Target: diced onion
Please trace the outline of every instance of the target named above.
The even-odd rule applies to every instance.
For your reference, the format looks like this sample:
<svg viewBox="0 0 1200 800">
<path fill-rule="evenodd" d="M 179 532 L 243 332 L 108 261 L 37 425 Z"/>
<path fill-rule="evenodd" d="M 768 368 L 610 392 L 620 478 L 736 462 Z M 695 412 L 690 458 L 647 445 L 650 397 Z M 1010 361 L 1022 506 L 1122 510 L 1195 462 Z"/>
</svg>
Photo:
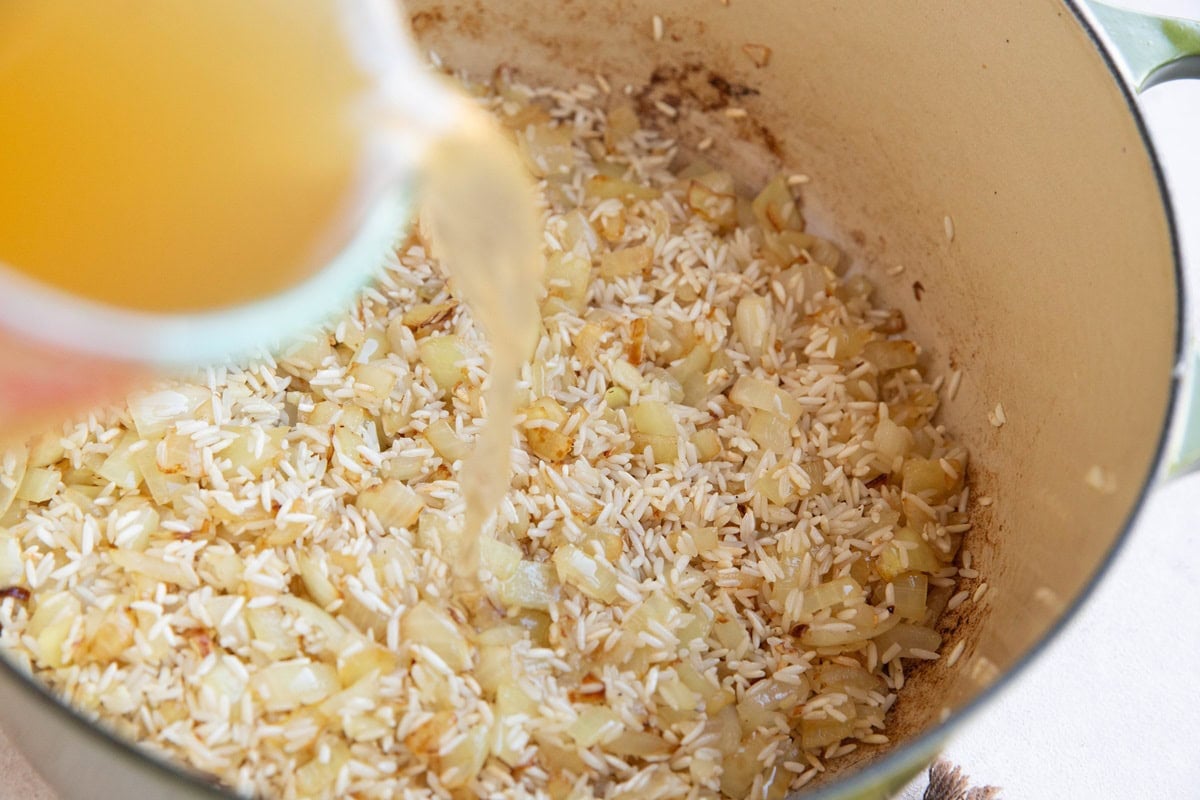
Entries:
<svg viewBox="0 0 1200 800">
<path fill-rule="evenodd" d="M 891 466 L 895 459 L 903 457 L 908 454 L 913 445 L 913 437 L 910 431 L 889 419 L 880 419 L 877 425 L 873 439 L 877 451 L 882 458 L 889 471 Z"/>
<path fill-rule="evenodd" d="M 564 304 L 566 309 L 579 313 L 585 308 L 588 289 L 591 281 L 591 260 L 587 256 L 571 252 L 553 254 L 547 259 L 544 280 L 547 290 L 547 298 L 557 298 Z M 543 305 L 543 314 L 547 314 L 547 307 Z"/>
<path fill-rule="evenodd" d="M 873 334 L 869 328 L 858 326 L 848 326 L 836 325 L 830 327 L 829 331 L 831 340 L 835 341 L 835 347 L 831 354 L 840 361 L 847 361 L 856 358 L 870 341 Z"/>
<path fill-rule="evenodd" d="M 515 574 L 521 561 L 521 551 L 515 547 L 485 536 L 481 536 L 479 541 L 481 565 L 500 581 L 507 581 Z"/>
<path fill-rule="evenodd" d="M 640 125 L 636 112 L 630 104 L 623 102 L 609 110 L 607 116 L 607 124 L 604 129 L 605 145 L 611 151 L 616 150 L 618 146 L 626 140 L 639 129 Z"/>
<path fill-rule="evenodd" d="M 701 699 L 700 695 L 685 684 L 674 670 L 669 669 L 660 673 L 657 690 L 658 693 L 667 706 L 678 711 L 688 711 L 697 709 Z"/>
<path fill-rule="evenodd" d="M 813 237 L 813 241 L 808 248 L 808 251 L 816 263 L 837 271 L 841 263 L 841 252 L 832 242 L 818 237 Z"/>
<path fill-rule="evenodd" d="M 220 698 L 228 702 L 232 706 L 240 700 L 246 688 L 246 681 L 242 674 L 231 669 L 222 660 L 218 660 L 199 680 L 200 684 L 211 692 L 216 698 Z"/>
<path fill-rule="evenodd" d="M 0 531 L 0 587 L 6 587 L 16 585 L 22 578 L 24 574 L 24 565 L 21 546 L 18 538 L 4 531 Z"/>
<path fill-rule="evenodd" d="M 645 631 L 649 633 L 655 625 L 671 631 L 675 626 L 681 609 L 678 603 L 660 591 L 655 591 L 625 617 L 622 628 L 634 634 Z"/>
<path fill-rule="evenodd" d="M 200 584 L 199 578 L 191 567 L 154 555 L 133 551 L 114 548 L 109 555 L 113 563 L 128 571 L 144 575 L 160 582 L 177 585 L 185 589 L 196 589 Z"/>
<path fill-rule="evenodd" d="M 428 426 L 423 435 L 439 456 L 449 464 L 464 459 L 470 452 L 469 446 L 456 432 L 445 419 L 439 419 Z"/>
<path fill-rule="evenodd" d="M 641 388 L 645 381 L 638 368 L 622 359 L 614 362 L 611 368 L 611 373 L 613 381 L 620 386 L 631 392 Z"/>
<path fill-rule="evenodd" d="M 160 505 L 166 505 L 170 503 L 176 494 L 185 484 L 185 479 L 181 476 L 169 476 L 159 467 L 157 449 L 155 443 L 151 444 L 133 453 L 133 460 L 152 499 Z"/>
<path fill-rule="evenodd" d="M 488 743 L 490 732 L 487 725 L 472 727 L 446 752 L 442 755 L 441 762 L 442 769 L 441 784 L 449 789 L 457 789 L 465 786 L 476 778 L 489 754 Z"/>
<path fill-rule="evenodd" d="M 807 626 L 800 636 L 800 642 L 806 646 L 818 648 L 835 648 L 858 645 L 886 630 L 895 626 L 900 619 L 894 614 L 885 616 L 869 605 L 859 605 L 854 607 L 857 612 L 850 620 L 836 620 Z"/>
<path fill-rule="evenodd" d="M 916 572 L 933 573 L 941 569 L 942 565 L 936 553 L 930 545 L 922 539 L 920 534 L 907 526 L 895 531 L 893 540 L 886 545 L 875 564 L 876 572 L 887 581 L 892 581 L 902 573 L 912 571 Z"/>
<path fill-rule="evenodd" d="M 400 481 L 389 479 L 380 485 L 361 491 L 355 501 L 355 506 L 365 513 L 373 513 L 385 530 L 391 528 L 409 528 L 417 521 L 426 504 L 421 496 Z"/>
<path fill-rule="evenodd" d="M 374 405 L 380 404 L 388 397 L 396 383 L 398 378 L 395 372 L 380 364 L 372 363 L 357 363 L 350 368 L 349 375 L 355 380 L 355 391 L 358 397 Z"/>
<path fill-rule="evenodd" d="M 129 412 L 139 437 L 152 440 L 162 435 L 173 422 L 191 418 L 200 407 L 211 399 L 211 392 L 204 388 L 192 385 L 181 385 L 176 387 L 150 392 L 136 392 L 128 397 Z M 325 353 L 332 352 L 326 338 L 322 336 L 319 340 L 325 342 Z M 321 362 L 318 357 L 311 366 L 316 367 Z M 313 358 L 304 358 L 307 362 Z M 295 358 L 289 353 L 289 358 Z"/>
<path fill-rule="evenodd" d="M 813 235 L 797 231 L 772 232 L 768 230 L 763 233 L 763 253 L 766 259 L 776 267 L 787 268 L 779 276 L 780 282 L 794 294 L 800 295 L 797 279 L 801 274 L 796 268 L 801 265 L 812 263 L 806 254 L 816 239 Z M 808 295 L 815 295 L 820 287 L 816 286 Z"/>
<path fill-rule="evenodd" d="M 405 308 L 399 319 L 405 327 L 415 330 L 430 325 L 434 325 L 443 320 L 451 314 L 458 303 L 451 301 L 436 303 L 417 303 Z M 394 336 L 389 336 L 389 343 L 393 349 L 404 349 L 395 347 Z"/>
<path fill-rule="evenodd" d="M 630 435 L 634 451 L 640 453 L 649 448 L 656 464 L 674 464 L 678 458 L 678 436 L 673 436 L 643 433 L 639 431 L 635 431 Z"/>
<path fill-rule="evenodd" d="M 471 656 L 468 644 L 457 624 L 442 610 L 425 601 L 421 601 L 406 613 L 401 622 L 400 631 L 403 638 L 410 642 L 427 647 L 439 656 L 454 671 L 463 671 L 471 665 Z"/>
<path fill-rule="evenodd" d="M 847 719 L 845 722 L 830 717 L 817 719 L 805 719 L 801 721 L 800 730 L 801 746 L 807 750 L 814 750 L 821 749 L 836 743 L 853 734 L 855 726 L 852 719 Z M 853 709 L 853 704 L 845 704 L 838 710 Z"/>
<path fill-rule="evenodd" d="M 881 340 L 867 343 L 864 347 L 862 354 L 865 359 L 874 365 L 881 372 L 888 372 L 917 365 L 917 353 L 915 343 L 905 340 Z"/>
<path fill-rule="evenodd" d="M 547 462 L 559 463 L 565 460 L 572 452 L 574 445 L 573 439 L 557 430 L 538 427 L 536 428 L 527 428 L 524 433 L 531 452 Z"/>
<path fill-rule="evenodd" d="M 138 439 L 137 435 L 132 432 L 128 432 L 118 440 L 112 452 L 96 471 L 98 475 L 120 488 L 132 490 L 137 488 L 141 482 L 141 474 L 134 462 L 130 449 Z"/>
<path fill-rule="evenodd" d="M 583 709 L 576 720 L 567 728 L 567 732 L 577 744 L 583 747 L 590 747 L 596 744 L 613 740 L 621 733 L 623 726 L 615 711 L 605 706 L 591 706 Z"/>
<path fill-rule="evenodd" d="M 942 636 L 930 628 L 905 622 L 901 622 L 890 629 L 874 637 L 875 643 L 880 653 L 885 653 L 895 645 L 900 645 L 899 657 L 913 657 L 914 651 L 931 652 L 936 653 L 941 646 Z"/>
<path fill-rule="evenodd" d="M 689 532 L 698 553 L 702 554 L 710 552 L 716 549 L 720 541 L 720 537 L 718 529 L 712 526 L 699 526 L 694 528 L 690 528 Z"/>
<path fill-rule="evenodd" d="M 350 750 L 345 743 L 335 740 L 328 750 L 328 759 L 323 761 L 319 754 L 296 770 L 295 782 L 298 795 L 305 797 L 332 797 L 339 774 L 351 758 Z"/>
<path fill-rule="evenodd" d="M 523 560 L 518 565 L 512 577 L 502 584 L 499 594 L 501 602 L 508 606 L 531 609 L 545 610 L 559 597 L 559 586 L 554 574 L 554 569 L 550 564 Z"/>
<path fill-rule="evenodd" d="M 563 583 L 573 585 L 589 597 L 606 603 L 615 601 L 618 595 L 616 590 L 617 578 L 615 568 L 605 559 L 588 554 L 569 544 L 558 547 L 553 556 L 553 560 L 559 580 Z"/>
<path fill-rule="evenodd" d="M 753 684 L 745 693 L 736 710 L 743 733 L 748 734 L 774 725 L 777 712 L 789 712 L 807 699 L 809 692 L 807 681 L 799 685 L 785 683 L 769 678 L 765 678 Z"/>
<path fill-rule="evenodd" d="M 658 735 L 647 731 L 633 731 L 625 730 L 605 745 L 604 750 L 619 756 L 630 756 L 644 758 L 669 755 L 675 747 Z"/>
<path fill-rule="evenodd" d="M 721 687 L 698 669 L 692 660 L 685 658 L 676 664 L 674 668 L 676 674 L 682 682 L 686 686 L 698 695 L 708 705 L 711 700 L 721 693 Z M 681 642 L 691 641 L 691 639 L 685 639 L 681 636 Z M 716 714 L 716 708 L 711 712 Z M 694 615 L 683 615 L 689 617 Z"/>
<path fill-rule="evenodd" d="M 700 462 L 707 462 L 716 458 L 721 454 L 722 448 L 720 437 L 716 430 L 709 428 L 705 428 L 695 432 L 690 439 L 691 444 L 695 446 L 697 451 L 697 457 Z"/>
<path fill-rule="evenodd" d="M 720 782 L 721 791 L 726 797 L 735 799 L 748 798 L 756 777 L 763 771 L 764 765 L 757 758 L 767 743 L 768 737 L 761 733 L 755 733 L 742 743 L 740 747 L 727 754 L 726 759 L 722 761 L 722 772 Z"/>
<path fill-rule="evenodd" d="M 595 252 L 599 247 L 599 242 L 596 232 L 582 211 L 575 209 L 564 215 L 563 244 L 567 250 L 590 259 L 590 254 Z"/>
<path fill-rule="evenodd" d="M 714 740 L 712 746 L 723 754 L 728 755 L 736 751 L 741 745 L 742 735 L 739 718 L 733 705 L 729 705 L 710 715 L 705 727 L 705 735 L 714 735 Z"/>
<path fill-rule="evenodd" d="M 621 240 L 625 233 L 627 222 L 627 214 L 626 209 L 623 205 L 611 211 L 607 210 L 600 214 L 596 222 L 599 232 L 607 242 L 617 242 Z"/>
<path fill-rule="evenodd" d="M 708 402 L 710 391 L 706 371 L 712 361 L 712 353 L 704 346 L 695 346 L 682 358 L 668 369 L 668 374 L 678 382 L 682 391 L 681 403 L 700 409 Z"/>
<path fill-rule="evenodd" d="M 959 477 L 951 477 L 943 468 L 939 460 L 911 458 L 904 462 L 902 470 L 902 487 L 904 491 L 913 494 L 921 494 L 935 504 L 944 503 L 955 490 L 960 486 L 963 470 L 957 462 L 949 461 Z"/>
<path fill-rule="evenodd" d="M 792 446 L 791 426 L 787 417 L 780 413 L 761 409 L 756 409 L 751 415 L 747 428 L 747 432 L 753 440 L 763 448 L 778 453 L 782 453 Z"/>
<path fill-rule="evenodd" d="M 576 159 L 572 144 L 573 132 L 571 126 L 557 125 L 547 122 L 540 122 L 527 126 L 518 132 L 518 142 L 527 166 L 535 176 L 541 178 L 565 175 L 571 171 L 575 164 Z"/>
<path fill-rule="evenodd" d="M 346 640 L 352 635 L 350 631 L 340 623 L 331 615 L 312 603 L 297 597 L 289 595 L 283 595 L 278 600 L 280 606 L 294 615 L 311 631 L 319 631 L 324 638 L 325 648 L 336 651 L 341 649 Z"/>
<path fill-rule="evenodd" d="M 28 502 L 39 503 L 48 501 L 56 494 L 61 484 L 61 473 L 55 469 L 44 467 L 32 467 L 27 470 L 24 478 L 15 495 L 17 499 L 24 500 Z"/>
<path fill-rule="evenodd" d="M 788 464 L 779 464 L 768 470 L 754 482 L 754 490 L 765 497 L 773 504 L 779 506 L 786 506 L 796 499 L 798 495 L 796 486 L 789 475 Z"/>
<path fill-rule="evenodd" d="M 863 588 L 851 577 L 840 577 L 819 585 L 804 592 L 803 597 L 802 613 L 812 613 L 841 604 L 848 605 L 863 601 Z"/>
<path fill-rule="evenodd" d="M 27 463 L 29 467 L 49 467 L 61 460 L 65 455 L 65 450 L 62 443 L 62 438 L 58 432 L 53 430 L 44 432 L 32 438 L 28 445 Z"/>
<path fill-rule="evenodd" d="M 745 408 L 759 409 L 779 414 L 786 420 L 789 426 L 795 424 L 801 416 L 802 407 L 797 400 L 772 381 L 748 376 L 741 376 L 730 391 L 730 400 Z"/>
<path fill-rule="evenodd" d="M 526 420 L 548 420 L 560 426 L 567 420 L 568 414 L 565 408 L 552 397 L 541 397 L 536 400 L 525 409 Z"/>
<path fill-rule="evenodd" d="M 835 692 L 844 692 L 848 687 L 866 692 L 873 691 L 882 692 L 884 687 L 883 681 L 878 675 L 868 672 L 861 667 L 835 663 L 828 663 L 817 668 L 813 680 L 822 693 Z"/>
<path fill-rule="evenodd" d="M 613 198 L 626 199 L 655 199 L 661 195 L 661 191 L 638 182 L 629 181 L 602 174 L 596 174 L 585 181 L 585 192 L 588 196 L 601 199 Z"/>
<path fill-rule="evenodd" d="M 343 598 L 343 604 L 339 610 L 339 616 L 350 622 L 357 630 L 371 633 L 377 637 L 382 637 L 387 630 L 389 622 L 389 616 L 385 611 L 380 609 L 373 603 L 369 605 L 352 592 L 347 592 Z"/>
<path fill-rule="evenodd" d="M 343 654 L 339 656 L 337 669 L 340 682 L 346 686 L 353 686 L 374 673 L 382 675 L 394 672 L 400 665 L 400 659 L 395 653 L 382 646 L 372 642 L 367 642 L 360 647 L 351 651 L 350 655 Z"/>
<path fill-rule="evenodd" d="M 55 593 L 39 594 L 36 607 L 26 627 L 26 634 L 34 638 L 37 644 L 36 659 L 41 666 L 57 669 L 66 665 L 70 653 L 66 646 L 68 637 L 76 620 L 82 612 L 81 603 L 69 592 L 64 591 Z"/>
<path fill-rule="evenodd" d="M 761 357 L 769 344 L 767 340 L 770 323 L 770 307 L 767 298 L 748 293 L 739 300 L 735 311 L 734 328 L 746 353 L 753 357 Z"/>
<path fill-rule="evenodd" d="M 444 391 L 450 391 L 465 378 L 465 370 L 461 367 L 466 355 L 458 337 L 450 335 L 432 335 L 419 340 L 418 345 L 419 358 L 429 371 L 438 387 Z"/>
<path fill-rule="evenodd" d="M 629 391 L 622 387 L 618 386 L 614 386 L 609 388 L 605 391 L 604 398 L 607 407 L 613 409 L 619 409 L 628 407 L 630 399 Z"/>
<path fill-rule="evenodd" d="M 244 468 L 254 477 L 260 477 L 267 468 L 273 464 L 282 451 L 288 428 L 246 425 L 243 426 L 224 426 L 221 430 L 234 436 L 227 446 L 220 451 L 220 457 L 230 460 L 229 474 L 236 475 Z"/>
<path fill-rule="evenodd" d="M 512 680 L 514 665 L 512 657 L 512 649 L 507 645 L 480 645 L 478 663 L 472 673 L 482 689 L 486 692 L 493 693 L 497 691 L 499 687 Z"/>
<path fill-rule="evenodd" d="M 691 180 L 687 188 L 686 199 L 689 207 L 704 219 L 712 223 L 720 229 L 726 229 L 735 226 L 737 222 L 736 199 L 735 194 L 716 191 L 703 181 Z"/>
<path fill-rule="evenodd" d="M 611 562 L 617 562 L 624 550 L 624 538 L 619 532 L 608 529 L 592 526 L 583 526 L 583 536 L 579 543 L 580 547 L 586 551 L 596 553 Z"/>
<path fill-rule="evenodd" d="M 895 612 L 903 619 L 920 623 L 924 618 L 926 611 L 926 602 L 928 587 L 928 578 L 925 574 L 914 572 L 907 572 L 897 576 L 892 582 L 895 602 Z"/>
<path fill-rule="evenodd" d="M 327 573 L 321 566 L 322 562 L 318 559 L 301 552 L 297 556 L 300 577 L 310 597 L 322 608 L 327 607 L 339 598 L 340 594 L 328 577 Z"/>
<path fill-rule="evenodd" d="M 178 476 L 182 478 L 199 478 L 203 470 L 199 452 L 190 436 L 169 432 L 155 448 L 155 464 L 165 476 Z M 143 463 L 139 457 L 142 451 L 134 454 L 137 464 Z"/>
<path fill-rule="evenodd" d="M 427 455 L 423 453 L 399 453 L 391 452 L 380 468 L 380 476 L 401 481 L 411 481 L 423 475 L 426 471 Z"/>
<path fill-rule="evenodd" d="M 209 547 L 203 551 L 199 558 L 198 569 L 206 583 L 210 583 L 227 592 L 234 592 L 238 590 L 242 581 L 245 565 L 241 557 L 229 548 Z"/>
<path fill-rule="evenodd" d="M 736 621 L 730 620 L 723 622 L 718 622 L 713 627 L 713 634 L 722 647 L 727 648 L 733 657 L 741 657 L 749 648 L 751 643 L 749 635 L 743 626 Z"/>
<path fill-rule="evenodd" d="M 298 641 L 291 631 L 289 623 L 279 607 L 270 606 L 259 608 L 247 608 L 243 613 L 258 648 L 271 659 L 284 659 L 294 657 L 298 651 Z"/>
<path fill-rule="evenodd" d="M 764 231 L 773 231 L 778 232 L 787 230 L 804 231 L 804 222 L 785 175 L 778 175 L 767 184 L 752 202 L 752 209 L 755 217 Z"/>
<path fill-rule="evenodd" d="M 653 260 L 653 250 L 647 245 L 638 245 L 606 253 L 601 257 L 599 272 L 601 277 L 607 280 L 630 277 L 637 275 L 644 276 L 649 275 Z"/>
<path fill-rule="evenodd" d="M 496 712 L 502 718 L 518 714 L 533 715 L 537 713 L 538 703 L 512 682 L 501 683 L 497 691 Z"/>
<path fill-rule="evenodd" d="M 673 437 L 677 435 L 677 428 L 674 416 L 666 404 L 655 401 L 643 400 L 631 408 L 631 421 L 636 431 L 647 434 Z"/>
</svg>

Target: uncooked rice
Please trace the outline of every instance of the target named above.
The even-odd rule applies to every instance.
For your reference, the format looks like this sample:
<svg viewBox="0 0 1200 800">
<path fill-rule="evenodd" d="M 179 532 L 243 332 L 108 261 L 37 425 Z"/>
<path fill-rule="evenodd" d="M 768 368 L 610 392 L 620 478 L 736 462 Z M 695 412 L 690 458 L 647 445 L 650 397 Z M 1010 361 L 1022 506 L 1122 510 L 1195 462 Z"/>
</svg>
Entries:
<svg viewBox="0 0 1200 800">
<path fill-rule="evenodd" d="M 512 437 L 513 481 L 482 554 L 481 608 L 453 598 L 450 567 L 464 501 L 456 477 L 482 422 L 479 394 L 487 375 L 486 343 L 433 260 L 420 226 L 397 249 L 380 281 L 345 318 L 279 357 L 162 385 L 34 439 L 26 450 L 6 455 L 0 473 L 0 589 L 0 649 L 91 718 L 242 793 L 281 797 L 760 797 L 775 800 L 817 778 L 829 759 L 887 744 L 887 715 L 906 679 L 905 661 L 937 659 L 941 610 L 962 603 L 954 563 L 967 522 L 966 452 L 933 420 L 939 399 L 917 366 L 918 346 L 880 328 L 895 319 L 831 243 L 806 233 L 794 190 L 806 181 L 780 175 L 752 201 L 718 168 L 685 159 L 674 142 L 642 126 L 630 105 L 596 105 L 597 89 L 534 89 L 503 80 L 481 98 L 509 128 L 541 182 L 548 269 L 543 335 L 519 389 L 523 411 Z"/>
</svg>

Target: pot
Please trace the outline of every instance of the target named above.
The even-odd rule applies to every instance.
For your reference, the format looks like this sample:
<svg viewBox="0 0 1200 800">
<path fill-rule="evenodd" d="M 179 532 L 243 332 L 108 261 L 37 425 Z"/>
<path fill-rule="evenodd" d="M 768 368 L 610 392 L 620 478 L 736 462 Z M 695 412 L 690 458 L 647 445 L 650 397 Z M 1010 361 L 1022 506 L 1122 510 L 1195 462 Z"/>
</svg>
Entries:
<svg viewBox="0 0 1200 800">
<path fill-rule="evenodd" d="M 942 417 L 972 452 L 973 492 L 996 501 L 977 510 L 969 546 L 990 589 L 969 611 L 946 621 L 966 647 L 956 667 L 935 664 L 915 676 L 893 713 L 890 751 L 852 753 L 805 798 L 886 798 L 929 761 L 956 725 L 987 703 L 1069 619 L 1114 556 L 1150 486 L 1200 460 L 1200 403 L 1194 387 L 1200 356 L 1184 350 L 1183 282 L 1169 197 L 1130 92 L 1158 79 L 1200 73 L 1200 25 L 1158 20 L 1102 7 L 1081 8 L 1056 0 L 939 0 L 901 5 L 680 0 L 589 2 L 585 0 L 409 0 L 413 29 L 421 44 L 478 76 L 507 65 L 531 81 L 566 85 L 600 72 L 619 92 L 624 86 L 651 115 L 657 99 L 680 107 L 678 119 L 655 118 L 687 144 L 710 135 L 717 144 L 705 157 L 755 185 L 785 166 L 811 175 L 804 208 L 812 227 L 830 234 L 875 281 L 884 303 L 901 309 L 937 372 L 962 369 L 961 389 Z M 64 798 L 221 797 L 219 790 L 100 732 L 7 665 L 0 664 L 0 714 L 13 739 Z M 1096 22 L 1104 24 L 1127 60 L 1124 77 L 1098 44 Z M 651 36 L 652 13 L 666 21 L 661 42 Z M 749 112 L 742 118 L 723 113 L 735 105 Z"/>
</svg>

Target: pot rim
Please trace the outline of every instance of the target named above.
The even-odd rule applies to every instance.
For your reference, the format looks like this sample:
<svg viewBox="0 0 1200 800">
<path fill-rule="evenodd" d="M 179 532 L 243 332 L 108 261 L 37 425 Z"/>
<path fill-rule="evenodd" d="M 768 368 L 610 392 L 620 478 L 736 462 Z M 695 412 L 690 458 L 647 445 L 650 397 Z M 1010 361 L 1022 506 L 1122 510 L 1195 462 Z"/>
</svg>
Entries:
<svg viewBox="0 0 1200 800">
<path fill-rule="evenodd" d="M 899 789 L 890 782 L 907 768 L 923 766 L 940 748 L 950 734 L 1008 688 L 1058 637 L 1091 597 L 1126 544 L 1165 463 L 1169 438 L 1181 395 L 1182 371 L 1174 368 L 1169 379 L 1168 394 L 1152 463 L 1113 543 L 1081 591 L 1071 601 L 1038 642 L 996 680 L 944 720 L 896 746 L 857 771 L 826 785 L 791 796 L 814 800 L 835 800 L 862 792 L 864 800 L 878 796 L 865 792 Z M 190 790 L 193 796 L 225 799 L 237 797 L 236 793 L 207 776 L 147 750 L 83 716 L 34 677 L 21 671 L 0 655 L 0 680 L 9 680 L 30 693 L 43 708 L 67 722 L 117 758 L 177 782 L 180 790 Z M 1119 89 L 1149 159 L 1167 223 L 1176 287 L 1174 365 L 1184 358 L 1190 301 L 1179 240 L 1178 221 L 1162 166 L 1131 87 L 1091 21 L 1081 9 L 1083 0 L 1060 0 L 1089 39 Z"/>
</svg>

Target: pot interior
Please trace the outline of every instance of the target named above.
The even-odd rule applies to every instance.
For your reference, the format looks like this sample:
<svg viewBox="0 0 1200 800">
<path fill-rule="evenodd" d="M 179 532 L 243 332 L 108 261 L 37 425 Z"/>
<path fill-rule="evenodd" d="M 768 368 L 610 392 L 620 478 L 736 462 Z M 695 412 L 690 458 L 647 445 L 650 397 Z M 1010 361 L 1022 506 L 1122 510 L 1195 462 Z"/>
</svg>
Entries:
<svg viewBox="0 0 1200 800">
<path fill-rule="evenodd" d="M 1056 0 L 942 0 L 914 5 L 722 0 L 615 0 L 411 0 L 407 5 L 418 40 L 448 63 L 482 79 L 503 65 L 528 82 L 566 86 L 602 73 L 616 93 L 629 92 L 647 122 L 676 134 L 685 147 L 711 135 L 716 143 L 706 157 L 754 186 L 782 168 L 809 174 L 804 211 L 813 228 L 832 237 L 876 284 L 882 301 L 902 310 L 935 375 L 962 369 L 961 391 L 941 408 L 942 422 L 970 447 L 972 492 L 995 501 L 977 510 L 966 544 L 988 589 L 980 602 L 968 602 L 945 620 L 949 643 L 966 642 L 956 667 L 934 664 L 916 673 L 893 713 L 889 735 L 903 743 L 969 704 L 1034 649 L 1086 589 L 1117 543 L 1152 471 L 1169 400 L 1176 339 L 1178 290 L 1171 234 L 1156 172 L 1126 97 L 1072 10 Z M 841 774 L 880 754 L 866 748 L 841 761 Z M 767 66 L 758 66 L 744 46 L 771 49 Z M 654 111 L 655 99 L 679 107 L 677 120 Z M 652 15 L 665 19 L 665 37 L 653 40 Z M 999 428 L 988 421 L 999 404 L 1007 421 Z M 729 106 L 747 109 L 746 118 L 728 117 Z"/>
</svg>

